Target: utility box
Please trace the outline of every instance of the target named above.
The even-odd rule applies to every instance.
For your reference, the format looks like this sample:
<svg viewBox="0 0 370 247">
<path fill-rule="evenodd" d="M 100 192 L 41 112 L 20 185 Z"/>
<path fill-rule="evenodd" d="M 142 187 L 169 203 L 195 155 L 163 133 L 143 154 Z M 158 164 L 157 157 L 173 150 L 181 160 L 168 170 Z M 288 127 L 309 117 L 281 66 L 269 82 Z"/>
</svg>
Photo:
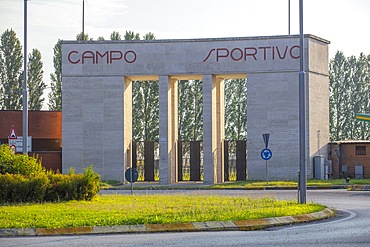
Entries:
<svg viewBox="0 0 370 247">
<path fill-rule="evenodd" d="M 313 166 L 314 178 L 317 179 L 324 180 L 326 176 L 327 172 L 325 172 L 325 168 L 324 164 L 325 164 L 323 155 L 319 155 L 321 156 L 314 156 L 313 161 Z"/>
</svg>

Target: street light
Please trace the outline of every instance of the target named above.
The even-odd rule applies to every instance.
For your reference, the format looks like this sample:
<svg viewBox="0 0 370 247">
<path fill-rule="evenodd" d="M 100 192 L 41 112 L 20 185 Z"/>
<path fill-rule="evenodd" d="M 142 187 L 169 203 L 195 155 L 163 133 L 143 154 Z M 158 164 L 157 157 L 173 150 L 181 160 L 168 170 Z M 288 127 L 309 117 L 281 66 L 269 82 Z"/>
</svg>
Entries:
<svg viewBox="0 0 370 247">
<path fill-rule="evenodd" d="M 23 132 L 23 153 L 27 155 L 28 155 L 28 139 L 27 141 L 28 135 L 28 113 L 27 84 L 27 1 L 29 0 L 24 0 L 24 72 L 23 93 L 23 126 L 22 124 Z"/>
<path fill-rule="evenodd" d="M 303 0 L 300 0 L 299 3 L 300 27 L 300 61 L 299 84 L 299 138 L 300 142 L 299 147 L 300 152 L 299 186 L 298 185 L 299 191 L 299 204 L 306 204 L 306 174 L 305 151 L 305 99 L 305 75 L 303 63 L 303 53 L 304 48 L 303 39 L 304 38 L 303 31 Z"/>
</svg>

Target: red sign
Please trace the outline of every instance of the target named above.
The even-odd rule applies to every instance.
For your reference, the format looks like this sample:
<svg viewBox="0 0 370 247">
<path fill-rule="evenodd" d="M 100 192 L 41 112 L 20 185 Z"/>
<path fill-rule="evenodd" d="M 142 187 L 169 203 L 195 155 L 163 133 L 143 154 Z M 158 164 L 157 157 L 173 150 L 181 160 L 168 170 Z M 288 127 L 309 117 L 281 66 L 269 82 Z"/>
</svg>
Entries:
<svg viewBox="0 0 370 247">
<path fill-rule="evenodd" d="M 10 133 L 8 137 L 8 139 L 17 139 L 17 136 L 14 125 L 13 124 L 10 130 Z"/>
</svg>

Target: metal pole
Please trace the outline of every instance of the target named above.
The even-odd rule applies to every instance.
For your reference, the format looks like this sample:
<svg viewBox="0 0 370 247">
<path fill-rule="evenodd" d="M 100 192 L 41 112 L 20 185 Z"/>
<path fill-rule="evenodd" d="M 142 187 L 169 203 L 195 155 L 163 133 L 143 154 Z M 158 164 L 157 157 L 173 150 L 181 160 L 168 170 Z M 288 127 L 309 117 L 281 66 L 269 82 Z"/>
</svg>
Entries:
<svg viewBox="0 0 370 247">
<path fill-rule="evenodd" d="M 300 153 L 300 162 L 299 193 L 299 204 L 306 204 L 306 175 L 305 152 L 305 75 L 303 63 L 303 53 L 304 49 L 303 38 L 304 38 L 303 31 L 303 0 L 300 0 L 299 3 L 300 27 L 300 61 L 299 84 L 299 137 L 300 143 L 299 147 Z"/>
<path fill-rule="evenodd" d="M 84 42 L 84 37 L 85 39 L 84 34 L 84 0 L 83 0 L 83 4 L 82 15 L 82 39 Z"/>
<path fill-rule="evenodd" d="M 288 35 L 290 35 L 290 18 L 291 20 L 290 13 L 290 0 L 288 0 Z"/>
<path fill-rule="evenodd" d="M 28 109 L 27 88 L 27 0 L 24 0 L 24 72 L 23 93 L 23 143 L 23 153 L 27 155 L 28 153 Z"/>
<path fill-rule="evenodd" d="M 266 186 L 268 186 L 268 162 L 266 159 Z"/>
</svg>

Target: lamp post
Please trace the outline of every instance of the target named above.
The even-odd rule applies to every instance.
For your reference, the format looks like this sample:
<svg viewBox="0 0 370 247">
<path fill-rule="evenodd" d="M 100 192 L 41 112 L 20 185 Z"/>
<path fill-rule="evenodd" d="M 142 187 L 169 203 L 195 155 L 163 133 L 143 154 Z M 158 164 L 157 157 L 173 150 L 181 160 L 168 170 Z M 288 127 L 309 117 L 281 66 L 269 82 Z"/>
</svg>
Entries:
<svg viewBox="0 0 370 247">
<path fill-rule="evenodd" d="M 305 152 L 305 116 L 306 112 L 305 101 L 305 75 L 303 63 L 304 62 L 303 58 L 304 52 L 304 46 L 303 37 L 304 39 L 303 30 L 303 0 L 300 0 L 299 3 L 300 27 L 300 33 L 299 37 L 300 43 L 300 61 L 299 84 L 299 148 L 300 152 L 299 179 L 299 204 L 306 204 L 306 173 Z"/>
<path fill-rule="evenodd" d="M 23 132 L 23 153 L 28 155 L 28 108 L 27 79 L 27 1 L 29 0 L 24 0 L 24 71 L 23 92 L 23 126 L 22 124 Z"/>
</svg>

